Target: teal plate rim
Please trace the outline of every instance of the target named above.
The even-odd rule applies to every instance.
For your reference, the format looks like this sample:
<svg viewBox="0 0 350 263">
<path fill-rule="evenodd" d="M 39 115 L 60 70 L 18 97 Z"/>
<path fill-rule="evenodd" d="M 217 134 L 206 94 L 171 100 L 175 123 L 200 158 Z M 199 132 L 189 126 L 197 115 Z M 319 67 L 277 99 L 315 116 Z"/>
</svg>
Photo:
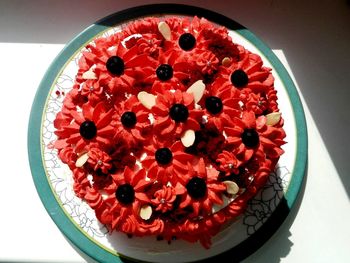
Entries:
<svg viewBox="0 0 350 263">
<path fill-rule="evenodd" d="M 30 166 L 35 186 L 42 202 L 53 221 L 72 244 L 87 256 L 99 262 L 131 262 L 137 260 L 118 254 L 113 254 L 98 246 L 83 234 L 66 215 L 56 199 L 48 182 L 43 164 L 42 156 L 41 135 L 42 117 L 48 94 L 57 76 L 65 65 L 68 59 L 84 44 L 98 34 L 117 24 L 140 17 L 157 14 L 175 14 L 205 17 L 209 20 L 234 30 L 255 45 L 266 57 L 275 69 L 282 80 L 292 104 L 297 127 L 296 160 L 291 180 L 288 189 L 280 203 L 264 225 L 256 232 L 238 245 L 214 257 L 216 261 L 228 256 L 239 262 L 260 248 L 277 230 L 287 216 L 290 210 L 295 203 L 302 185 L 307 166 L 307 127 L 303 108 L 295 85 L 283 65 L 269 47 L 256 36 L 246 28 L 229 18 L 209 10 L 192 6 L 177 4 L 154 4 L 130 8 L 113 14 L 93 24 L 69 42 L 51 64 L 39 85 L 31 110 L 28 128 L 28 151 Z M 200 261 L 202 262 L 214 260 L 211 258 Z"/>
</svg>

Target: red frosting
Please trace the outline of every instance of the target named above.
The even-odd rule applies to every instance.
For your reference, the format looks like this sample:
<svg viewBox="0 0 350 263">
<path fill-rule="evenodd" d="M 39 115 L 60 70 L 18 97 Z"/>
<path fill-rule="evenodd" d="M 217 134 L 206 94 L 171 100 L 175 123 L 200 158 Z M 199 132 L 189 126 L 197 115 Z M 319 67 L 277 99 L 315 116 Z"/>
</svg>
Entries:
<svg viewBox="0 0 350 263">
<path fill-rule="evenodd" d="M 97 218 L 111 230 L 137 236 L 154 235 L 172 241 L 174 237 L 192 242 L 200 241 L 204 247 L 210 248 L 211 237 L 218 233 L 225 222 L 233 220 L 243 212 L 247 203 L 264 184 L 282 154 L 285 135 L 282 118 L 272 123 L 268 120 L 270 113 L 278 113 L 277 95 L 271 70 L 263 65 L 261 58 L 232 41 L 226 28 L 216 26 L 205 19 L 196 17 L 192 19 L 171 17 L 166 19 L 148 18 L 131 23 L 121 31 L 110 36 L 97 38 L 86 46 L 78 63 L 79 67 L 74 85 L 63 101 L 63 105 L 54 122 L 57 138 L 53 145 L 58 151 L 58 156 L 72 171 L 74 192 L 94 209 Z M 111 56 L 118 56 L 124 63 L 122 73 L 116 76 L 108 71 L 106 63 Z M 231 75 L 236 70 L 244 71 L 248 78 L 248 83 L 242 87 L 236 87 L 231 81 Z M 188 116 L 179 122 L 170 115 L 173 104 L 182 104 L 187 110 Z M 191 33 L 195 40 L 195 46 L 189 51 L 182 50 L 179 40 L 183 33 Z M 171 66 L 173 73 L 171 78 L 164 80 L 157 78 L 157 68 L 163 63 Z M 205 89 L 199 100 L 186 89 L 199 80 L 203 81 Z M 90 139 L 81 135 L 82 122 L 93 122 L 97 130 Z M 258 137 L 257 145 L 247 145 L 241 137 L 246 129 L 255 131 Z M 206 101 L 210 97 L 217 97 L 222 103 L 222 109 L 216 113 L 207 108 Z M 116 189 L 126 184 L 133 190 L 127 193 L 130 202 L 121 202 Z M 205 184 L 203 192 L 196 196 L 189 185 L 193 177 Z M 148 106 L 139 97 L 141 91 L 151 94 L 155 97 L 155 105 Z M 188 130 L 195 133 L 195 140 L 186 148 L 182 138 Z M 170 27 L 170 41 L 158 27 L 163 21 Z M 127 112 L 134 114 L 135 120 L 129 119 L 127 124 L 123 123 L 122 116 Z M 159 150 L 165 147 L 172 154 L 159 157 Z M 235 194 L 229 185 L 239 187 Z"/>
</svg>

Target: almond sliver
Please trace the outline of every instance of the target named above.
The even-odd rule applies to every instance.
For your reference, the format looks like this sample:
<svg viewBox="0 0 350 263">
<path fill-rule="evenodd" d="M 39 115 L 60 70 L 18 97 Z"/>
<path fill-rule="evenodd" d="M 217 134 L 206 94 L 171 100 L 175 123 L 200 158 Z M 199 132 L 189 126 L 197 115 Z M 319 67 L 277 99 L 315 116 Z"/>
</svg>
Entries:
<svg viewBox="0 0 350 263">
<path fill-rule="evenodd" d="M 170 41 L 171 39 L 171 30 L 168 24 L 167 23 L 162 21 L 158 25 L 158 29 L 159 31 L 166 40 Z"/>
<path fill-rule="evenodd" d="M 205 87 L 205 85 L 202 80 L 198 80 L 189 87 L 186 92 L 188 93 L 192 93 L 194 97 L 194 102 L 197 103 L 200 101 L 204 93 Z"/>
<path fill-rule="evenodd" d="M 145 205 L 141 207 L 140 212 L 140 217 L 145 220 L 151 219 L 150 218 L 152 214 L 152 207 L 148 205 Z"/>
<path fill-rule="evenodd" d="M 75 164 L 77 168 L 78 167 L 81 167 L 86 163 L 89 158 L 87 151 L 86 153 L 82 154 L 77 160 Z"/>
<path fill-rule="evenodd" d="M 194 130 L 186 130 L 182 136 L 181 139 L 182 144 L 186 147 L 188 147 L 192 146 L 195 140 L 195 134 Z"/>
<path fill-rule="evenodd" d="M 95 73 L 91 70 L 87 71 L 82 74 L 82 78 L 86 80 L 91 79 L 97 79 L 97 77 Z"/>
<path fill-rule="evenodd" d="M 280 121 L 281 117 L 281 113 L 279 112 L 272 112 L 274 113 L 267 114 L 266 117 L 266 125 L 273 126 L 277 124 Z"/>
<path fill-rule="evenodd" d="M 142 91 L 138 93 L 137 97 L 141 104 L 147 108 L 147 109 L 151 109 L 156 103 L 156 97 L 152 94 L 148 93 L 144 91 Z"/>
<path fill-rule="evenodd" d="M 238 185 L 235 182 L 231 181 L 224 181 L 223 183 L 225 184 L 227 189 L 226 191 L 229 195 L 230 194 L 234 195 L 238 193 L 239 189 Z"/>
</svg>

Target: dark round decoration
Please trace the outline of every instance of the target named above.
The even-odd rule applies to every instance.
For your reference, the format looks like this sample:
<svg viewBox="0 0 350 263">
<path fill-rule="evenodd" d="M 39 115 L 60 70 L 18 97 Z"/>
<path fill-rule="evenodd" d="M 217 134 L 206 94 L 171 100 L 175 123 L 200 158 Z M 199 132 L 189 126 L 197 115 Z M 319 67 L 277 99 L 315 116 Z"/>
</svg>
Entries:
<svg viewBox="0 0 350 263">
<path fill-rule="evenodd" d="M 133 188 L 130 184 L 127 183 L 119 186 L 118 186 L 115 194 L 118 201 L 123 204 L 126 205 L 133 203 L 135 196 L 135 192 Z"/>
<path fill-rule="evenodd" d="M 205 106 L 208 111 L 213 114 L 217 114 L 221 112 L 223 108 L 223 104 L 220 98 L 219 98 L 215 96 L 211 96 L 207 98 L 206 98 L 205 102 Z"/>
<path fill-rule="evenodd" d="M 130 128 L 134 127 L 137 121 L 136 114 L 134 112 L 130 111 L 126 112 L 124 112 L 121 117 L 121 122 L 125 128 Z"/>
<path fill-rule="evenodd" d="M 92 139 L 96 136 L 97 132 L 97 128 L 94 122 L 92 121 L 86 120 L 88 121 L 84 121 L 80 126 L 79 130 L 80 134 L 83 138 L 88 140 Z"/>
<path fill-rule="evenodd" d="M 156 74 L 159 80 L 160 79 L 162 81 L 166 81 L 172 78 L 173 76 L 173 71 L 172 67 L 168 64 L 161 64 L 156 70 Z"/>
<path fill-rule="evenodd" d="M 259 135 L 255 129 L 245 129 L 241 137 L 244 145 L 249 148 L 254 148 L 258 146 L 259 142 Z"/>
<path fill-rule="evenodd" d="M 183 50 L 188 51 L 194 48 L 196 44 L 196 40 L 194 36 L 190 33 L 185 33 L 181 35 L 179 39 L 179 45 Z"/>
<path fill-rule="evenodd" d="M 188 119 L 189 113 L 189 112 L 186 106 L 182 104 L 174 104 L 170 109 L 169 114 L 171 118 L 172 119 L 176 122 L 184 122 Z"/>
<path fill-rule="evenodd" d="M 172 160 L 173 156 L 171 150 L 168 148 L 158 148 L 155 154 L 155 158 L 158 163 L 158 164 L 165 165 L 169 164 Z"/>
<path fill-rule="evenodd" d="M 205 180 L 199 177 L 192 177 L 194 178 L 190 179 L 186 186 L 187 191 L 190 196 L 194 199 L 199 199 L 203 198 L 206 194 L 207 192 L 207 188 Z"/>
<path fill-rule="evenodd" d="M 248 80 L 249 80 L 247 75 L 243 70 L 239 69 L 237 70 L 235 70 L 231 75 L 231 81 L 234 86 L 238 88 L 240 88 L 246 86 L 248 84 Z"/>
<path fill-rule="evenodd" d="M 107 70 L 112 74 L 117 75 L 122 75 L 124 71 L 124 63 L 123 59 L 122 59 L 118 56 L 112 56 L 107 60 L 106 65 Z"/>
</svg>

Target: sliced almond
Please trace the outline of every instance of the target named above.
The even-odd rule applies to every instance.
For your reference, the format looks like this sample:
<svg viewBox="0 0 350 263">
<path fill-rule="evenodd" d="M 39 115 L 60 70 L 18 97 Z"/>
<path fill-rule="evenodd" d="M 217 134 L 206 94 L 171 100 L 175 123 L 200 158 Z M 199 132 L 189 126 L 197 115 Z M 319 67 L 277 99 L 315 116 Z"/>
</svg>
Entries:
<svg viewBox="0 0 350 263">
<path fill-rule="evenodd" d="M 77 160 L 75 164 L 76 164 L 76 167 L 81 167 L 86 163 L 89 158 L 87 151 L 86 153 L 82 154 Z"/>
<path fill-rule="evenodd" d="M 230 194 L 234 195 L 238 193 L 239 189 L 238 185 L 235 182 L 231 181 L 225 181 L 223 182 L 226 186 L 226 191 L 229 195 Z"/>
<path fill-rule="evenodd" d="M 274 113 L 267 114 L 266 117 L 266 124 L 270 126 L 274 126 L 275 125 L 280 121 L 281 117 L 281 113 L 279 112 L 272 112 Z"/>
<path fill-rule="evenodd" d="M 205 87 L 205 85 L 202 80 L 198 80 L 189 87 L 186 92 L 188 93 L 192 93 L 194 97 L 194 102 L 197 103 L 200 101 L 204 93 Z"/>
<path fill-rule="evenodd" d="M 158 29 L 159 31 L 166 40 L 170 41 L 171 39 L 171 30 L 168 24 L 167 23 L 162 21 L 158 25 Z"/>
<path fill-rule="evenodd" d="M 145 205 L 141 207 L 140 212 L 140 217 L 145 220 L 147 220 L 151 218 L 152 212 L 152 207 L 148 205 Z"/>
<path fill-rule="evenodd" d="M 93 71 L 89 70 L 90 71 L 87 71 L 83 73 L 82 78 L 86 80 L 91 79 L 97 79 L 97 77 L 95 73 Z"/>
<path fill-rule="evenodd" d="M 226 58 L 223 58 L 222 63 L 222 65 L 226 67 L 230 66 L 231 62 L 231 58 L 227 57 L 224 57 Z"/>
<path fill-rule="evenodd" d="M 137 97 L 141 104 L 145 106 L 147 109 L 151 109 L 156 103 L 156 97 L 152 94 L 148 93 L 144 91 L 142 91 L 138 93 Z"/>
<path fill-rule="evenodd" d="M 182 136 L 181 139 L 182 144 L 186 147 L 188 147 L 192 146 L 195 140 L 195 132 L 192 130 L 186 130 Z"/>
</svg>

